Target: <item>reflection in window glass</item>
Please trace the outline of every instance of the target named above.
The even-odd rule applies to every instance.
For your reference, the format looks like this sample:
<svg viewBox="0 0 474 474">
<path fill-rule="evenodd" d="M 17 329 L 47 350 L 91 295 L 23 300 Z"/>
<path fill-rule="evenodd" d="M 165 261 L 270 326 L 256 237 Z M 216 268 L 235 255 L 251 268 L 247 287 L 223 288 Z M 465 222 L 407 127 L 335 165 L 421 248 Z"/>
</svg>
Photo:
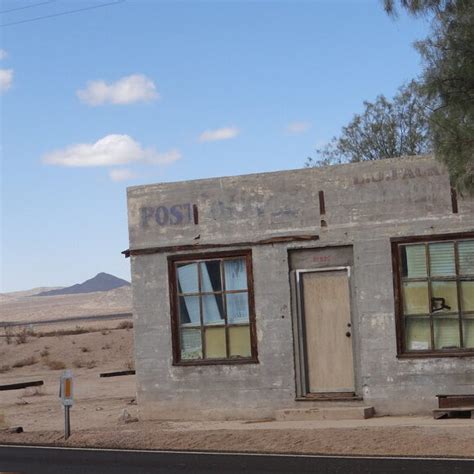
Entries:
<svg viewBox="0 0 474 474">
<path fill-rule="evenodd" d="M 201 332 L 200 328 L 196 329 L 192 328 L 181 328 L 181 336 L 180 340 L 181 354 L 181 358 L 184 360 L 189 360 L 202 358 Z"/>
<path fill-rule="evenodd" d="M 226 344 L 225 327 L 211 327 L 205 329 L 205 344 L 206 358 L 212 359 L 213 358 L 221 359 L 227 357 L 226 348 Z"/>
<path fill-rule="evenodd" d="M 223 310 L 222 295 L 203 295 L 202 298 L 203 318 L 204 324 L 225 324 L 225 318 Z"/>
<path fill-rule="evenodd" d="M 197 264 L 192 263 L 190 264 L 186 264 L 178 265 L 177 270 L 179 291 L 182 293 L 197 293 L 199 290 L 198 277 L 198 273 Z"/>
<path fill-rule="evenodd" d="M 460 241 L 458 244 L 459 266 L 459 270 L 461 275 L 474 275 L 474 240 L 468 240 L 466 241 Z"/>
<path fill-rule="evenodd" d="M 245 259 L 230 259 L 224 261 L 225 282 L 226 290 L 243 290 L 247 289 L 247 282 L 246 263 Z"/>
<path fill-rule="evenodd" d="M 199 300 L 199 296 L 180 296 L 179 299 L 180 323 L 184 325 L 200 325 L 200 315 Z"/>
<path fill-rule="evenodd" d="M 405 326 L 406 348 L 409 350 L 429 350 L 431 347 L 431 341 L 430 322 L 428 317 L 424 318 L 419 317 L 417 318 L 405 318 Z"/>
<path fill-rule="evenodd" d="M 429 314 L 428 282 L 403 282 L 403 299 L 404 313 L 405 315 L 412 314 Z"/>
<path fill-rule="evenodd" d="M 231 357 L 251 357 L 250 334 L 250 330 L 249 326 L 237 326 L 229 328 L 229 349 Z"/>
<path fill-rule="evenodd" d="M 232 293 L 226 295 L 227 307 L 227 313 L 228 323 L 230 324 L 247 323 L 249 319 L 248 293 Z"/>
<path fill-rule="evenodd" d="M 433 243 L 429 244 L 430 264 L 430 268 L 431 276 L 453 276 L 456 274 L 454 253 L 454 245 L 451 241 L 446 243 Z"/>
<path fill-rule="evenodd" d="M 474 281 L 460 281 L 461 292 L 462 310 L 465 312 L 470 312 L 470 311 L 474 312 Z"/>
<path fill-rule="evenodd" d="M 452 349 L 459 348 L 460 346 L 459 320 L 457 316 L 445 317 L 440 318 L 436 317 L 433 320 L 434 333 L 435 349 Z"/>
<path fill-rule="evenodd" d="M 217 292 L 222 290 L 221 278 L 220 269 L 220 261 L 208 261 L 206 262 L 201 262 L 201 276 L 202 280 L 201 285 L 202 285 L 201 292 Z"/>
<path fill-rule="evenodd" d="M 178 354 L 175 353 L 175 362 L 200 360 L 204 365 L 208 360 L 214 363 L 246 359 L 250 361 L 255 357 L 252 324 L 250 306 L 253 288 L 248 288 L 247 269 L 251 261 L 251 251 L 245 251 L 238 255 L 221 256 L 217 253 L 191 261 L 183 259 L 173 262 L 177 283 L 170 286 L 174 298 L 173 331 L 178 331 L 173 340 L 177 347 Z"/>
<path fill-rule="evenodd" d="M 433 313 L 454 312 L 458 312 L 457 284 L 455 281 L 432 281 L 432 306 L 431 310 Z"/>
<path fill-rule="evenodd" d="M 426 254 L 425 245 L 409 245 L 402 247 L 402 275 L 405 277 L 412 278 L 427 277 Z"/>
</svg>

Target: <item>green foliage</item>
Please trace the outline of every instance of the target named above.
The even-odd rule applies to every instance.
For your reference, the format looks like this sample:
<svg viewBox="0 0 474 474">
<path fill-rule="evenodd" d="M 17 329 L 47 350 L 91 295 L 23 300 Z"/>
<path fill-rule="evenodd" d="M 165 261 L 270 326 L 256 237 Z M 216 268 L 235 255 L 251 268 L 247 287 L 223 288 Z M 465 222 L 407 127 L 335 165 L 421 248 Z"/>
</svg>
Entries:
<svg viewBox="0 0 474 474">
<path fill-rule="evenodd" d="M 416 46 L 424 60 L 424 67 L 422 90 L 426 97 L 434 103 L 434 107 L 429 117 L 429 122 L 436 157 L 445 163 L 450 173 L 453 182 L 459 190 L 466 190 L 474 194 L 474 0 L 399 0 L 400 6 L 413 15 L 432 15 L 432 32 L 427 39 L 417 42 Z M 396 14 L 395 0 L 385 0 L 385 9 L 390 14 Z"/>
<path fill-rule="evenodd" d="M 369 161 L 402 156 L 425 154 L 431 152 L 431 139 L 428 128 L 429 101 L 427 97 L 420 94 L 417 82 L 413 81 L 399 89 L 392 101 L 381 95 L 376 98 L 375 102 L 364 101 L 364 110 L 362 114 L 356 114 L 348 125 L 342 128 L 340 136 L 334 137 L 325 147 L 316 150 L 317 158 L 308 158 L 305 166 L 320 166 L 351 162 Z"/>
<path fill-rule="evenodd" d="M 395 16 L 397 13 L 396 3 L 413 15 L 420 15 L 432 12 L 437 13 L 452 7 L 456 2 L 456 0 L 399 0 L 399 3 L 395 0 L 384 0 L 384 8 L 388 14 Z"/>
</svg>

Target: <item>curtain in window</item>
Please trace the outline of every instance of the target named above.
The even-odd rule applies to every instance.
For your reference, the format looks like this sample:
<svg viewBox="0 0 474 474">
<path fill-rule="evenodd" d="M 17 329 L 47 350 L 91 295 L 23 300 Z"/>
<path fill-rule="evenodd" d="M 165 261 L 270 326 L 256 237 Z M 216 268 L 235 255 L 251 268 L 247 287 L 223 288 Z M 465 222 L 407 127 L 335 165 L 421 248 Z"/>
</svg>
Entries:
<svg viewBox="0 0 474 474">
<path fill-rule="evenodd" d="M 458 243 L 459 265 L 460 275 L 474 275 L 474 240 L 469 240 L 467 241 L 461 241 Z"/>
<path fill-rule="evenodd" d="M 220 294 L 202 295 L 202 304 L 204 324 L 217 324 L 226 322 L 222 311 L 222 295 Z M 203 292 L 221 291 L 220 273 L 220 262 L 210 262 L 208 263 L 201 263 L 201 283 Z"/>
<path fill-rule="evenodd" d="M 178 284 L 181 293 L 197 293 L 199 289 L 198 280 L 197 265 L 193 263 L 179 266 L 177 270 L 178 274 Z M 187 313 L 186 317 L 182 318 L 184 323 L 196 324 L 200 324 L 199 297 L 193 296 L 185 296 L 181 298 L 180 304 L 184 303 L 185 308 Z"/>
<path fill-rule="evenodd" d="M 454 252 L 454 245 L 451 241 L 447 243 L 437 243 L 429 244 L 430 262 L 430 268 L 431 276 L 452 276 L 456 275 Z"/>
<path fill-rule="evenodd" d="M 427 276 L 425 245 L 411 245 L 405 247 L 407 267 L 407 272 L 406 276 L 409 278 L 414 278 L 425 277 Z"/>
</svg>

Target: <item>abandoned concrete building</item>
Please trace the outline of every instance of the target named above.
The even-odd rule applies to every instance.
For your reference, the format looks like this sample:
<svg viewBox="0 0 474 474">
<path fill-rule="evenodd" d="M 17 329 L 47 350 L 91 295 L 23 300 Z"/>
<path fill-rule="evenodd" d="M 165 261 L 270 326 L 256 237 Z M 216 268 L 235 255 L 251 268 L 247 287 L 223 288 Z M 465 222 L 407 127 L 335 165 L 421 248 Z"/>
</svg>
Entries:
<svg viewBox="0 0 474 474">
<path fill-rule="evenodd" d="M 437 394 L 474 394 L 474 200 L 452 190 L 447 173 L 440 163 L 426 156 L 327 167 L 131 187 L 127 190 L 130 248 L 124 253 L 131 258 L 138 404 L 144 419 L 193 419 L 268 418 L 283 410 L 325 406 L 371 406 L 380 414 L 425 413 L 435 407 Z"/>
</svg>

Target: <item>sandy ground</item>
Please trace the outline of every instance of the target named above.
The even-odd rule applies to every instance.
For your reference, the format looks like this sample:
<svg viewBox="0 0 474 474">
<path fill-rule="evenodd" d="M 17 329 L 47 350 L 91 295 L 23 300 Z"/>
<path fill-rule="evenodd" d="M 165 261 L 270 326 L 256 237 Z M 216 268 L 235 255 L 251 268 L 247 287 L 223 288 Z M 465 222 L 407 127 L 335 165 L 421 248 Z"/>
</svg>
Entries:
<svg viewBox="0 0 474 474">
<path fill-rule="evenodd" d="M 36 323 L 44 320 L 91 315 L 98 315 L 114 313 L 131 312 L 131 287 L 121 287 L 110 291 L 79 294 L 51 296 L 32 296 L 31 292 L 43 290 L 40 288 L 24 292 L 6 293 L 0 294 L 0 322 L 27 322 Z"/>
<path fill-rule="evenodd" d="M 429 417 L 382 417 L 365 420 L 312 421 L 304 422 L 275 421 L 259 422 L 232 421 L 216 422 L 162 422 L 156 421 L 123 423 L 120 419 L 124 408 L 132 419 L 140 416 L 135 400 L 135 376 L 99 378 L 99 372 L 128 369 L 132 363 L 133 329 L 106 329 L 84 334 L 42 337 L 29 337 L 25 344 L 8 343 L 0 337 L 0 367 L 6 365 L 11 368 L 0 375 L 0 384 L 40 379 L 46 383 L 43 387 L 0 392 L 0 412 L 4 411 L 9 426 L 23 426 L 24 433 L 16 434 L 0 430 L 0 443 L 99 447 L 141 449 L 200 450 L 241 452 L 311 453 L 365 455 L 410 455 L 474 457 L 474 420 L 467 419 L 451 420 L 434 420 Z M 62 361 L 66 367 L 72 369 L 75 377 L 75 404 L 71 411 L 72 436 L 67 442 L 63 438 L 64 420 L 62 407 L 58 399 L 59 377 L 63 370 L 52 370 L 47 361 Z M 33 356 L 37 361 L 32 365 L 11 369 L 15 363 Z"/>
</svg>

